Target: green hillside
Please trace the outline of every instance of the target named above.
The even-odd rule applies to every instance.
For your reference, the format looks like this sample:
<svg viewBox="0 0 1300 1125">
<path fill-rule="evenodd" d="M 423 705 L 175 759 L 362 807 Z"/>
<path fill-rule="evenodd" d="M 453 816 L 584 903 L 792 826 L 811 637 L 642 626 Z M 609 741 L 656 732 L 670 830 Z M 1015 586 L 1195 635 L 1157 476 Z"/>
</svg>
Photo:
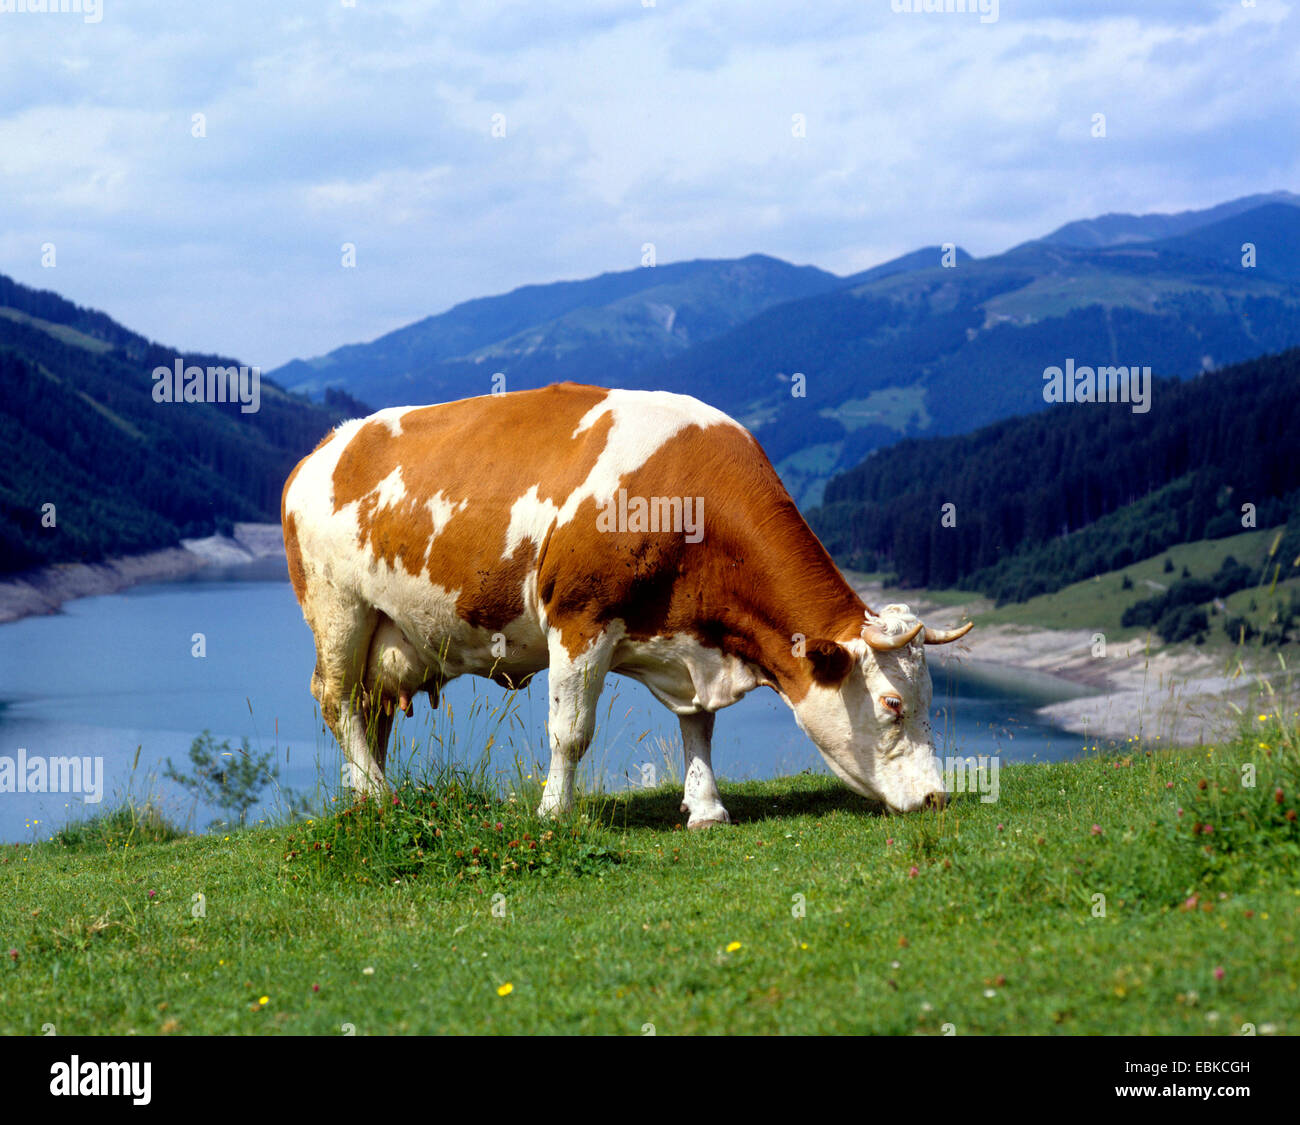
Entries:
<svg viewBox="0 0 1300 1125">
<path fill-rule="evenodd" d="M 181 354 L 138 336 L 99 313 L 0 277 L 0 383 L 6 391 L 0 407 L 0 440 L 7 453 L 0 471 L 0 574 L 58 562 L 86 562 L 173 545 L 183 536 L 204 536 L 234 520 L 278 520 L 279 490 L 291 466 L 346 412 L 315 405 L 263 378 L 257 413 L 242 413 L 239 403 L 158 403 L 153 399 L 153 369 L 182 361 L 204 367 L 239 365 L 222 357 Z"/>
<path fill-rule="evenodd" d="M 1300 348 L 1185 381 L 1159 380 L 1152 385 L 1150 413 L 1135 413 L 1125 404 L 1064 404 L 955 437 L 905 441 L 830 482 L 824 506 L 809 513 L 810 523 L 841 562 L 860 570 L 890 570 L 908 587 L 969 587 L 1003 602 L 1019 602 L 1145 560 L 1184 542 L 1235 535 L 1245 528 L 1287 525 L 1277 553 L 1281 581 L 1294 576 L 1300 550 L 1300 463 L 1295 459 L 1296 435 L 1300 433 Z"/>
</svg>

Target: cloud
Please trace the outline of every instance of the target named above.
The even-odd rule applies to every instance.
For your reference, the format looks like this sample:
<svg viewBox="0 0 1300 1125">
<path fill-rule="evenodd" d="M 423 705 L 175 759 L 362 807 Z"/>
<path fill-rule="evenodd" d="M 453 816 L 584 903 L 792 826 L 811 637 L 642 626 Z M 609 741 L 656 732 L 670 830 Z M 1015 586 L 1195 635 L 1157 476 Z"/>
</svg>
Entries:
<svg viewBox="0 0 1300 1125">
<path fill-rule="evenodd" d="M 1149 13 L 1128 3 L 1003 1 L 995 24 L 958 14 L 894 14 L 888 0 L 830 0 L 811 6 L 622 0 L 439 4 L 358 0 L 354 9 L 326 0 L 187 6 L 106 1 L 99 25 L 68 15 L 0 13 L 0 271 L 108 311 L 131 327 L 174 345 L 231 353 L 265 367 L 371 337 L 464 300 L 524 284 L 636 266 L 648 240 L 662 261 L 763 252 L 847 273 L 923 245 L 955 240 L 975 253 L 992 253 L 1072 219 L 1115 210 L 1180 209 L 1298 183 L 1300 168 L 1294 114 L 1300 21 L 1289 4 L 1180 3 Z M 40 268 L 40 245 L 58 243 L 58 268 Z M 357 245 L 357 269 L 342 268 L 342 243 Z M 1093 113 L 1106 114 L 1107 137 L 1091 136 Z M 207 135 L 193 137 L 195 114 L 203 114 Z"/>
</svg>

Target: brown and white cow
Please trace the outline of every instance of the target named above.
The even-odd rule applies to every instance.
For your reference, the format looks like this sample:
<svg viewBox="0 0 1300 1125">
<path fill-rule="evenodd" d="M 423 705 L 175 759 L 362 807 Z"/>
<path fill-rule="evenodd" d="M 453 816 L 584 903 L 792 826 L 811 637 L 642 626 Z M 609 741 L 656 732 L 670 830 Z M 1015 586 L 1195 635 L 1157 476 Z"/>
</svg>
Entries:
<svg viewBox="0 0 1300 1125">
<path fill-rule="evenodd" d="M 923 644 L 953 641 L 971 627 L 944 633 L 928 629 L 900 604 L 875 614 L 854 594 L 801 516 L 756 440 L 733 419 L 689 396 L 563 384 L 424 407 L 393 408 L 341 425 L 292 471 L 283 491 L 282 521 L 291 581 L 317 645 L 312 691 L 345 754 L 355 790 L 384 792 L 383 770 L 394 704 L 410 714 L 411 699 L 467 672 L 513 686 L 549 666 L 550 772 L 539 812 L 552 815 L 572 806 L 574 769 L 592 740 L 598 696 L 611 670 L 639 680 L 680 719 L 685 758 L 684 805 L 692 828 L 730 820 L 716 787 L 709 753 L 715 713 L 760 685 L 776 689 L 836 774 L 854 791 L 901 812 L 944 802 L 929 720 L 931 689 Z"/>
</svg>

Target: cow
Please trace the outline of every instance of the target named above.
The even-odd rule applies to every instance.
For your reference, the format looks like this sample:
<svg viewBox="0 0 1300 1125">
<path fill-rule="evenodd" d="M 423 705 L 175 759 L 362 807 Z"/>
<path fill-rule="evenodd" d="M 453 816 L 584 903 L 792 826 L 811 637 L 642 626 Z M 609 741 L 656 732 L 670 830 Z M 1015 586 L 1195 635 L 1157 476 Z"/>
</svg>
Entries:
<svg viewBox="0 0 1300 1125">
<path fill-rule="evenodd" d="M 775 690 L 844 785 L 895 813 L 944 804 L 945 794 L 930 724 L 931 687 L 924 646 L 952 642 L 971 629 L 932 630 L 900 604 L 874 612 L 855 594 L 804 520 L 756 439 L 729 416 L 687 395 L 564 384 L 427 406 L 390 408 L 340 425 L 294 468 L 283 489 L 281 517 L 290 579 L 317 648 L 312 691 L 342 749 L 352 789 L 366 795 L 383 795 L 386 748 L 396 709 L 411 715 L 415 693 L 425 691 L 436 708 L 441 685 L 468 672 L 513 688 L 549 668 L 548 729 L 550 764 L 538 814 L 561 815 L 573 802 L 575 769 L 592 740 L 599 696 L 608 672 L 635 678 L 679 718 L 685 761 L 683 810 L 692 829 L 730 822 L 710 764 L 714 715 L 758 686 Z"/>
</svg>

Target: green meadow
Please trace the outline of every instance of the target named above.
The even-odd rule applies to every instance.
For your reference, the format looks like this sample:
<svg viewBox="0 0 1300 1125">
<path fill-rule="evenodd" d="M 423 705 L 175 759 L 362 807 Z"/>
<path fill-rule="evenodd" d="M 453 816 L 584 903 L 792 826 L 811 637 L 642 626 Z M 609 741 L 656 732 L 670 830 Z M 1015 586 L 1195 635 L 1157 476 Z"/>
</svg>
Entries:
<svg viewBox="0 0 1300 1125">
<path fill-rule="evenodd" d="M 534 780 L 499 790 L 471 771 L 448 769 L 400 784 L 393 804 L 361 803 L 302 820 L 197 836 L 179 833 L 148 808 L 127 807 L 44 840 L 0 850 L 0 1032 L 8 1034 L 653 1034 L 1290 1034 L 1300 1030 L 1300 749 L 1293 715 L 1272 710 L 1244 717 L 1240 737 L 1215 747 L 1171 751 L 1131 743 L 1077 762 L 1003 767 L 994 803 L 960 792 L 944 811 L 884 817 L 829 778 L 811 775 L 722 786 L 735 825 L 685 832 L 677 787 L 585 796 L 567 819 L 538 821 Z"/>
</svg>

